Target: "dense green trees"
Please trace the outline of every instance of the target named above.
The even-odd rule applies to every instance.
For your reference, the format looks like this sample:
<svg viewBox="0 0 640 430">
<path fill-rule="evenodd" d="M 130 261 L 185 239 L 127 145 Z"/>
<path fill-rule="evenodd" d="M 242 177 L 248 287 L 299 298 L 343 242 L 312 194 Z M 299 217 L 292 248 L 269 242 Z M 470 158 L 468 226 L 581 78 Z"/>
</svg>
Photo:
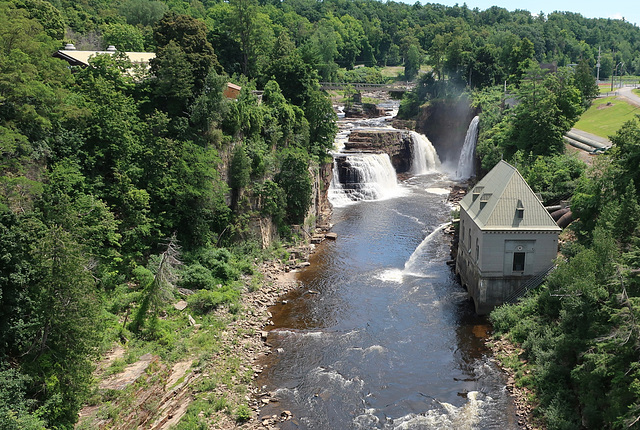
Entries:
<svg viewBox="0 0 640 430">
<path fill-rule="evenodd" d="M 640 312 L 640 282 L 637 275 L 640 239 L 640 207 L 637 189 L 637 154 L 640 147 L 640 123 L 635 120 L 625 124 L 612 139 L 615 144 L 609 155 L 601 157 L 578 183 L 571 205 L 575 217 L 580 219 L 571 228 L 578 236 L 578 242 L 568 242 L 561 250 L 563 258 L 541 288 L 518 304 L 499 308 L 491 316 L 495 328 L 523 346 L 528 369 L 520 382 L 534 389 L 541 406 L 541 413 L 550 429 L 589 428 L 633 428 L 637 423 L 640 410 L 640 392 L 638 388 L 638 348 Z M 526 174 L 536 176 L 544 174 L 537 161 Z"/>
<path fill-rule="evenodd" d="M 578 183 L 573 205 L 585 229 L 579 235 L 586 245 L 611 242 L 591 233 L 596 226 L 614 231 L 613 238 L 623 253 L 614 260 L 637 267 L 640 243 L 637 238 L 638 200 L 638 126 L 631 122 L 617 134 L 610 164 L 580 180 L 581 166 L 560 153 L 562 134 L 594 95 L 592 67 L 598 46 L 603 47 L 603 73 L 622 61 L 635 68 L 640 50 L 638 27 L 616 20 L 591 20 L 567 12 L 535 17 L 524 11 L 488 10 L 376 1 L 241 0 L 226 2 L 128 0 L 124 1 L 0 0 L 0 352 L 0 422 L 9 428 L 71 428 L 90 386 L 91 360 L 101 342 L 138 338 L 171 344 L 171 332 L 160 316 L 165 295 L 170 298 L 177 286 L 199 291 L 189 297 L 190 306 L 203 314 L 238 299 L 240 274 L 250 273 L 251 227 L 261 217 L 271 218 L 284 235 L 292 223 L 303 223 L 311 203 L 314 173 L 333 144 L 336 117 L 329 98 L 319 88 L 319 79 L 384 82 L 377 65 L 404 65 L 406 78 L 418 77 L 418 87 L 402 103 L 407 116 L 429 98 L 457 96 L 461 87 L 476 88 L 474 99 L 482 109 L 480 153 L 485 167 L 503 157 L 521 160 L 523 173 L 548 201 L 567 196 Z M 569 326 L 583 313 L 605 303 L 612 313 L 599 315 L 598 324 L 604 326 L 608 315 L 618 328 L 596 327 L 608 341 L 589 345 L 583 357 L 573 357 L 578 370 L 562 377 L 587 391 L 591 381 L 609 382 L 600 365 L 603 359 L 618 378 L 634 350 L 633 343 L 618 343 L 636 310 L 637 281 L 622 268 L 626 298 L 613 302 L 614 285 L 599 286 L 552 317 L 572 314 Z M 93 50 L 113 44 L 120 50 L 155 51 L 150 69 L 135 67 L 123 56 L 96 56 L 87 69 L 72 69 L 51 54 L 68 42 Z M 638 408 L 636 385 L 611 394 L 617 405 L 630 405 L 629 413 L 580 394 L 572 402 L 605 411 L 586 415 L 585 423 L 627 422 Z M 544 73 L 536 63 L 579 64 L 575 72 Z M 589 248 L 572 250 L 580 270 L 591 271 Z M 227 100 L 222 92 L 230 80 L 243 88 L 237 100 Z M 502 102 L 505 80 L 521 104 L 509 107 Z M 598 282 L 613 282 L 609 265 L 605 273 L 592 275 Z M 221 246 L 234 246 L 242 242 L 242 252 L 233 255 Z M 433 72 L 417 74 L 423 61 Z M 614 359 L 612 351 L 619 347 L 624 353 Z M 262 100 L 252 90 L 263 90 Z"/>
<path fill-rule="evenodd" d="M 86 21 L 63 2 L 60 13 L 46 1 L 2 2 L 0 6 L 0 284 L 0 419 L 7 428 L 71 428 L 91 388 L 92 363 L 101 344 L 134 337 L 168 344 L 173 336 L 159 316 L 177 286 L 199 290 L 191 300 L 195 310 L 204 313 L 238 300 L 240 273 L 251 273 L 251 266 L 242 259 L 219 247 L 241 239 L 252 244 L 249 225 L 253 217 L 272 218 L 283 234 L 289 222 L 303 222 L 311 201 L 311 159 L 322 159 L 336 132 L 331 102 L 318 88 L 316 71 L 304 61 L 298 49 L 283 32 L 277 56 L 250 69 L 265 92 L 262 105 L 252 91 L 257 81 L 236 76 L 244 90 L 238 100 L 227 100 L 222 93 L 230 79 L 221 69 L 205 23 L 191 16 L 167 11 L 163 2 L 131 1 L 118 6 L 125 17 L 104 21 L 91 14 L 102 34 L 99 42 L 130 50 L 155 49 L 157 55 L 149 70 L 133 66 L 124 55 L 97 55 L 87 68 L 74 70 L 51 54 L 61 46 L 60 22 L 73 23 L 73 29 L 92 37 Z M 269 66 L 269 77 L 259 74 Z M 101 11 L 108 3 L 93 5 Z M 266 14 L 259 12 L 256 19 L 265 19 Z"/>
</svg>

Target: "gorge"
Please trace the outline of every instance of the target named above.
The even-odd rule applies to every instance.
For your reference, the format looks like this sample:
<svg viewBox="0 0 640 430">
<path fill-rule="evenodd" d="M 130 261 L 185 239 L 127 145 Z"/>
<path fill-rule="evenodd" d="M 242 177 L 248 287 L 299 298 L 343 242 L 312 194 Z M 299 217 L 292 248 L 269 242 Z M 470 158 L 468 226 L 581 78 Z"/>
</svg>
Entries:
<svg viewBox="0 0 640 430">
<path fill-rule="evenodd" d="M 449 238 L 442 233 L 450 219 L 451 206 L 446 202 L 455 172 L 448 163 L 435 162 L 439 157 L 426 137 L 388 127 L 385 117 L 376 122 L 342 123 L 344 146 L 334 152 L 334 176 L 329 194 L 334 210 L 332 221 L 338 240 L 322 243 L 310 261 L 311 265 L 298 274 L 299 288 L 287 294 L 279 304 L 271 308 L 273 325 L 266 339 L 273 352 L 262 359 L 263 370 L 256 382 L 263 390 L 273 394 L 272 401 L 262 408 L 261 417 L 269 417 L 287 410 L 292 418 L 281 424 L 282 429 L 374 428 L 445 429 L 453 428 L 514 429 L 518 427 L 513 404 L 505 387 L 505 377 L 492 360 L 484 344 L 489 328 L 485 319 L 475 315 L 466 293 L 456 282 L 446 262 L 449 258 Z M 393 162 L 397 153 L 411 153 L 411 161 Z M 373 149 L 362 144 L 365 137 L 379 147 Z M 394 165 L 404 169 L 398 182 Z M 425 145 L 417 150 L 418 141 Z"/>
</svg>

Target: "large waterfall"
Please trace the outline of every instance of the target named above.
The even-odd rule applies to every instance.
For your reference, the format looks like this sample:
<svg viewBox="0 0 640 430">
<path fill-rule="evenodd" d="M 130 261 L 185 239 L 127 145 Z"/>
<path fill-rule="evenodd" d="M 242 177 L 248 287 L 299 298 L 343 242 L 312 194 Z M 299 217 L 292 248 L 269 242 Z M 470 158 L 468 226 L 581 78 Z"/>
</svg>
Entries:
<svg viewBox="0 0 640 430">
<path fill-rule="evenodd" d="M 395 197 L 403 193 L 397 182 L 396 172 L 387 154 L 367 153 L 360 153 L 346 154 L 342 153 L 335 155 L 334 161 L 333 178 L 330 189 L 329 197 L 331 202 L 334 206 L 343 206 L 347 203 L 354 201 L 373 200 L 381 200 L 386 198 Z"/>
<path fill-rule="evenodd" d="M 413 152 L 412 173 L 416 175 L 424 174 L 437 169 L 440 167 L 440 161 L 436 151 L 432 144 L 427 137 L 412 130 L 411 134 L 414 145 Z"/>
<path fill-rule="evenodd" d="M 477 140 L 479 117 L 475 116 L 472 120 L 467 131 L 456 171 L 456 179 L 461 180 L 465 180 L 474 175 L 474 154 Z"/>
</svg>

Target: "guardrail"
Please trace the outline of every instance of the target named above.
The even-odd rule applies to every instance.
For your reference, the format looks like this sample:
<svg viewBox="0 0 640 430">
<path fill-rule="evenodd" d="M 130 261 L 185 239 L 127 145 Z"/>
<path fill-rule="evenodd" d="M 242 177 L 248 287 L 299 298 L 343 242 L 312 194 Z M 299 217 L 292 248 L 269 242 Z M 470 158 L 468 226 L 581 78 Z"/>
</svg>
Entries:
<svg viewBox="0 0 640 430">
<path fill-rule="evenodd" d="M 408 91 L 416 87 L 416 82 L 399 82 L 388 84 L 357 83 L 339 82 L 320 82 L 321 89 L 326 90 L 342 90 L 347 88 L 351 88 L 362 91 L 364 90 L 375 91 Z"/>
<path fill-rule="evenodd" d="M 528 292 L 532 290 L 542 284 L 548 275 L 556 269 L 558 265 L 552 265 L 548 270 L 533 277 L 524 282 L 520 287 L 504 300 L 504 303 L 515 303 Z"/>
</svg>

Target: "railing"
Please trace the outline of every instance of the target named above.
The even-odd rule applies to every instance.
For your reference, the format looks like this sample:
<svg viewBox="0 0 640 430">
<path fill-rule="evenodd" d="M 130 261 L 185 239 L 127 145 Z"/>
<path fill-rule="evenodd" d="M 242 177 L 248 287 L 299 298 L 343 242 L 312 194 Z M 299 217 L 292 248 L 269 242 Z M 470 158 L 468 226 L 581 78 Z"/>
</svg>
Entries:
<svg viewBox="0 0 640 430">
<path fill-rule="evenodd" d="M 557 268 L 557 265 L 553 265 L 548 269 L 544 272 L 537 275 L 531 278 L 526 281 L 515 291 L 504 300 L 504 303 L 515 303 L 528 292 L 534 289 L 543 283 L 546 277 Z"/>
<path fill-rule="evenodd" d="M 408 91 L 416 87 L 416 82 L 399 82 L 383 84 L 361 83 L 335 82 L 320 82 L 321 89 L 326 90 L 342 90 L 349 87 L 357 90 L 382 91 Z"/>
</svg>

